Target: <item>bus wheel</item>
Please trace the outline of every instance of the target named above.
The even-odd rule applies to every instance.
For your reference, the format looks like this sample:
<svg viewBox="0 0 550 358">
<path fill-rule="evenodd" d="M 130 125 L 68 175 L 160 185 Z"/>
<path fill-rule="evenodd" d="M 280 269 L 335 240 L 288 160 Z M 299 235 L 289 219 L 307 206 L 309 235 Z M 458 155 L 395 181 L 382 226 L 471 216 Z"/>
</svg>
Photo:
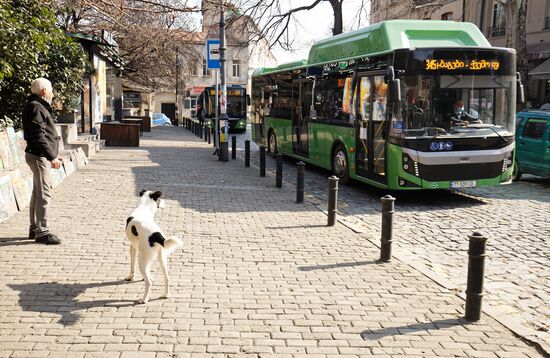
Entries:
<svg viewBox="0 0 550 358">
<path fill-rule="evenodd" d="M 338 177 L 341 184 L 347 184 L 349 181 L 349 166 L 346 151 L 344 145 L 338 145 L 334 151 L 333 156 L 333 173 Z"/>
<path fill-rule="evenodd" d="M 269 133 L 268 144 L 268 152 L 274 155 L 277 153 L 277 145 L 275 133 L 272 129 Z"/>
<path fill-rule="evenodd" d="M 515 161 L 514 159 L 514 168 L 512 174 L 512 180 L 514 181 L 518 181 L 521 177 L 522 173 L 521 173 L 519 164 L 516 159 Z"/>
</svg>

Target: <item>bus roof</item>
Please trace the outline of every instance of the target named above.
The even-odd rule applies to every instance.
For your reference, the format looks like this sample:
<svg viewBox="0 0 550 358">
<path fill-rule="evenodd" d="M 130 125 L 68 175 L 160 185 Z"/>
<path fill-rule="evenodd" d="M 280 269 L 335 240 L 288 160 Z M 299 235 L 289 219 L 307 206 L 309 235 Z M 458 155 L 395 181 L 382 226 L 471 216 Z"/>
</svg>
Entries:
<svg viewBox="0 0 550 358">
<path fill-rule="evenodd" d="M 387 53 L 397 49 L 404 49 L 444 47 L 448 48 L 479 47 L 492 47 L 476 25 L 471 23 L 448 21 L 424 20 L 388 20 L 355 31 L 338 35 L 319 41 L 311 47 L 308 60 L 295 61 L 290 63 L 282 64 L 274 68 L 261 68 L 254 71 L 253 76 L 316 65 Z"/>
</svg>

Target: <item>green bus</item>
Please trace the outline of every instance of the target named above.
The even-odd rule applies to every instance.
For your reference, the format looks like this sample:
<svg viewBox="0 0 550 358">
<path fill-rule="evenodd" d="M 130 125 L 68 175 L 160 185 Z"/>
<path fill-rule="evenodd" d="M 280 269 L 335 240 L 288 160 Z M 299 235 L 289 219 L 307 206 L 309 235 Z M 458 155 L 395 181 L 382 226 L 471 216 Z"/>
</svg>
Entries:
<svg viewBox="0 0 550 358">
<path fill-rule="evenodd" d="M 227 114 L 229 118 L 229 132 L 245 132 L 247 127 L 247 105 L 249 102 L 245 87 L 238 85 L 227 85 Z M 204 115 L 206 120 L 210 121 L 210 125 L 214 128 L 215 112 L 215 108 L 216 90 L 214 85 L 210 87 L 206 87 L 199 97 L 198 101 L 205 107 Z M 221 93 L 221 85 L 219 90 Z"/>
<path fill-rule="evenodd" d="M 362 29 L 323 40 L 313 45 L 307 59 L 269 68 L 255 69 L 252 78 L 252 97 L 251 106 L 252 138 L 257 144 L 265 145 L 270 153 L 278 152 L 330 170 L 344 182 L 353 179 L 379 187 L 393 189 L 431 189 L 475 187 L 510 183 L 513 170 L 516 90 L 521 83 L 516 73 L 515 50 L 492 47 L 474 24 L 447 21 L 393 20 L 374 24 Z"/>
</svg>

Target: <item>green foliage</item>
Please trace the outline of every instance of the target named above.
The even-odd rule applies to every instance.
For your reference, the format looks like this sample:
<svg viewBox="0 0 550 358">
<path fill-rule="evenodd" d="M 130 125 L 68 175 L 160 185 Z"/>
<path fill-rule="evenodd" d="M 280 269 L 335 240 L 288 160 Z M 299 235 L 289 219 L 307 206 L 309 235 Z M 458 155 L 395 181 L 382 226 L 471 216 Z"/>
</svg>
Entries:
<svg viewBox="0 0 550 358">
<path fill-rule="evenodd" d="M 2 0 L 0 4 L 0 127 L 10 125 L 21 127 L 21 114 L 27 97 L 30 93 L 30 85 L 33 80 L 39 77 L 48 78 L 52 83 L 54 89 L 55 101 L 62 102 L 64 108 L 74 106 L 75 100 L 80 96 L 83 76 L 88 66 L 86 55 L 81 46 L 63 33 L 56 25 L 55 13 L 51 5 L 44 1 L 36 0 Z"/>
</svg>

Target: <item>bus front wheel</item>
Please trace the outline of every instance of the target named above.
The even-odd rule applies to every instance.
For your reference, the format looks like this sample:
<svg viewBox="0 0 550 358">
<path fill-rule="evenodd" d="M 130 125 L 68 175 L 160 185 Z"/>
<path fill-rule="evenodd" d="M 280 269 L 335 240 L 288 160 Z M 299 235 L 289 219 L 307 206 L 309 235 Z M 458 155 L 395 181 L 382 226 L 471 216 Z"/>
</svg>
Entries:
<svg viewBox="0 0 550 358">
<path fill-rule="evenodd" d="M 277 152 L 277 145 L 275 133 L 272 129 L 269 133 L 268 142 L 268 152 L 272 155 L 274 156 Z"/>
<path fill-rule="evenodd" d="M 341 184 L 347 184 L 349 181 L 349 165 L 347 156 L 345 148 L 343 145 L 338 145 L 335 149 L 333 155 L 333 173 L 338 177 Z"/>
<path fill-rule="evenodd" d="M 514 181 L 518 181 L 521 177 L 522 174 L 520 168 L 519 164 L 516 159 L 514 162 L 514 168 L 512 174 L 512 180 Z"/>
</svg>

